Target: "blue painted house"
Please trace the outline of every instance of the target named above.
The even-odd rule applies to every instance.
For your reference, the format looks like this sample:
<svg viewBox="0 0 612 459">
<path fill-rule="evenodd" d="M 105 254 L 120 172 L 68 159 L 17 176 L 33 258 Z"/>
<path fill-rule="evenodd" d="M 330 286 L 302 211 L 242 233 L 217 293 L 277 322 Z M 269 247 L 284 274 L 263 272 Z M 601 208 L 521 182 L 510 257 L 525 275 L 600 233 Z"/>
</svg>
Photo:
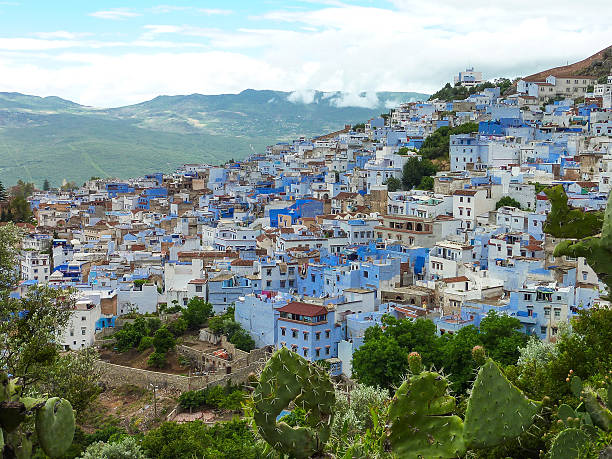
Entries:
<svg viewBox="0 0 612 459">
<path fill-rule="evenodd" d="M 298 302 L 292 302 L 278 309 L 279 315 L 277 322 L 277 348 L 285 347 L 297 353 L 309 361 L 322 360 L 338 356 L 338 343 L 343 337 L 344 333 L 343 328 L 335 323 L 335 311 L 329 309 L 324 306 Z"/>
</svg>

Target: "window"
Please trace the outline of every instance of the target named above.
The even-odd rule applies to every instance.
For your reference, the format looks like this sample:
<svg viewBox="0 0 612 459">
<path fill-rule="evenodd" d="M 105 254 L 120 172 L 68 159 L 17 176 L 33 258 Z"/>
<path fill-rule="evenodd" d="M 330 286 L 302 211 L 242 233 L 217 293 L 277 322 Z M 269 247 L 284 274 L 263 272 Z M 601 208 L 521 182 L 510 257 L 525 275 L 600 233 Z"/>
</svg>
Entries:
<svg viewBox="0 0 612 459">
<path fill-rule="evenodd" d="M 559 308 L 554 308 L 554 317 L 556 318 L 560 318 L 561 314 L 561 309 Z"/>
<path fill-rule="evenodd" d="M 86 316 L 81 316 L 81 320 L 84 321 L 86 320 Z"/>
<path fill-rule="evenodd" d="M 183 298 L 183 305 L 186 306 L 187 306 L 188 302 L 188 299 L 187 298 Z"/>
<path fill-rule="evenodd" d="M 201 293 L 202 291 L 202 286 L 200 285 L 196 285 L 195 290 L 196 292 Z"/>
<path fill-rule="evenodd" d="M 546 326 L 541 326 L 540 329 L 540 333 L 542 334 L 546 334 Z"/>
<path fill-rule="evenodd" d="M 269 287 L 271 286 L 271 281 L 269 280 L 267 281 L 266 282 L 266 286 Z"/>
<path fill-rule="evenodd" d="M 266 275 L 271 276 L 272 274 L 272 269 L 267 269 L 266 271 Z"/>
<path fill-rule="evenodd" d="M 303 356 L 306 357 L 308 356 L 308 349 L 303 349 Z"/>
<path fill-rule="evenodd" d="M 304 333 L 303 331 L 303 339 L 306 340 L 307 340 L 309 336 L 309 332 L 305 331 Z"/>
<path fill-rule="evenodd" d="M 292 336 L 293 338 L 297 338 L 297 330 L 292 330 Z"/>
<path fill-rule="evenodd" d="M 320 355 L 320 350 L 318 347 L 316 350 L 315 348 L 315 353 L 316 357 L 319 357 Z"/>
<path fill-rule="evenodd" d="M 524 300 L 527 301 L 531 301 L 532 295 L 528 293 L 525 293 L 524 296 Z"/>
<path fill-rule="evenodd" d="M 330 330 L 326 330 L 325 332 L 325 336 L 326 338 L 330 338 Z"/>
<path fill-rule="evenodd" d="M 330 349 L 331 348 L 327 347 L 325 349 L 325 354 L 328 355 L 330 354 Z"/>
<path fill-rule="evenodd" d="M 286 336 L 286 329 L 283 327 L 281 327 L 281 334 L 282 336 Z"/>
<path fill-rule="evenodd" d="M 74 329 L 71 329 L 70 331 L 70 335 L 71 337 L 74 336 Z"/>
<path fill-rule="evenodd" d="M 320 340 L 320 334 L 322 333 L 318 332 L 315 332 L 315 338 L 316 340 Z"/>
<path fill-rule="evenodd" d="M 369 275 L 368 271 L 364 271 L 363 274 L 366 279 L 367 277 L 368 279 Z"/>
<path fill-rule="evenodd" d="M 86 327 L 82 327 L 81 330 L 82 335 L 86 335 L 86 329 L 87 331 Z"/>
<path fill-rule="evenodd" d="M 550 316 L 550 308 L 544 308 L 544 315 L 546 316 Z"/>
</svg>

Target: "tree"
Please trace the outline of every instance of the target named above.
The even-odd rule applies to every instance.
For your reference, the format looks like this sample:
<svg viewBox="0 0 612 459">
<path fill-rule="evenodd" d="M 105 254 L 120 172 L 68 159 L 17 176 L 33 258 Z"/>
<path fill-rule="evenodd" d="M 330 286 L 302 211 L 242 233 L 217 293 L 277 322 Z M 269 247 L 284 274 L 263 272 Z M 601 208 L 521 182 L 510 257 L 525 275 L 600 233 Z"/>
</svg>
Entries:
<svg viewBox="0 0 612 459">
<path fill-rule="evenodd" d="M 404 319 L 400 320 L 387 316 L 383 318 L 384 330 L 380 327 L 371 327 L 366 330 L 364 343 L 353 355 L 353 373 L 361 383 L 368 385 L 389 388 L 399 385 L 403 376 L 408 371 L 408 354 L 412 351 L 416 351 L 421 354 L 426 365 L 439 364 L 441 360 L 440 338 L 436 334 L 436 326 L 432 321 L 425 319 L 419 319 L 412 321 Z"/>
<path fill-rule="evenodd" d="M 462 328 L 456 333 L 452 335 L 446 334 L 442 336 L 443 341 L 442 350 L 443 356 L 441 366 L 449 377 L 453 391 L 457 393 L 465 393 L 470 386 L 474 378 L 474 373 L 476 366 L 472 354 L 473 347 L 482 343 L 479 331 L 475 326 L 471 325 Z"/>
<path fill-rule="evenodd" d="M 0 367 L 15 377 L 22 379 L 22 393 L 27 391 L 33 384 L 46 380 L 50 368 L 58 359 L 58 349 L 56 344 L 71 315 L 74 302 L 73 291 L 54 289 L 43 286 L 32 288 L 21 298 L 11 298 L 10 293 L 19 278 L 15 268 L 18 264 L 17 244 L 21 238 L 21 231 L 11 223 L 0 228 L 0 337 Z"/>
<path fill-rule="evenodd" d="M 45 379 L 50 366 L 54 364 L 58 356 L 57 342 L 69 319 L 74 301 L 73 292 L 68 290 L 53 289 L 43 286 L 32 288 L 21 298 L 12 298 L 9 294 L 18 281 L 18 272 L 14 269 L 18 264 L 18 254 L 17 245 L 21 238 L 21 231 L 10 223 L 0 228 L 0 337 L 0 366 L 15 378 L 22 378 L 22 393 L 33 384 Z"/>
<path fill-rule="evenodd" d="M 151 367 L 159 368 L 163 368 L 166 364 L 167 362 L 166 358 L 166 354 L 165 352 L 161 352 L 155 351 L 149 357 L 147 364 Z"/>
<path fill-rule="evenodd" d="M 174 335 L 165 326 L 155 332 L 153 339 L 153 343 L 156 352 L 164 353 L 175 347 L 175 343 L 176 344 Z"/>
<path fill-rule="evenodd" d="M 514 199 L 509 196 L 505 196 L 496 202 L 496 210 L 503 206 L 514 207 L 520 209 L 521 207 L 520 203 Z"/>
<path fill-rule="evenodd" d="M 15 222 L 26 223 L 32 222 L 33 218 L 31 209 L 29 204 L 25 197 L 21 196 L 15 196 L 10 200 L 9 207 L 10 212 L 11 216 L 11 220 Z"/>
<path fill-rule="evenodd" d="M 7 193 L 5 188 L 2 183 L 1 181 L 0 183 L 0 202 L 3 202 L 7 200 Z"/>
<path fill-rule="evenodd" d="M 597 234 L 602 230 L 604 212 L 585 212 L 580 209 L 573 209 L 568 206 L 568 198 L 562 185 L 557 185 L 544 191 L 551 203 L 551 209 L 543 226 L 544 232 L 558 238 L 565 238 L 580 239 Z"/>
<path fill-rule="evenodd" d="M 434 189 L 434 178 L 430 176 L 423 176 L 420 183 L 417 187 L 418 189 L 423 190 L 428 190 L 430 191 Z"/>
<path fill-rule="evenodd" d="M 50 184 L 48 180 L 49 179 L 45 179 L 43 185 L 43 191 L 49 191 L 50 189 Z"/>
<path fill-rule="evenodd" d="M 87 348 L 79 351 L 66 353 L 59 356 L 53 364 L 48 368 L 45 380 L 39 385 L 39 389 L 51 396 L 59 396 L 67 399 L 78 414 L 84 412 L 91 402 L 96 399 L 100 391 L 99 382 L 100 372 L 95 363 L 99 358 L 97 350 L 93 348 Z"/>
<path fill-rule="evenodd" d="M 422 159 L 416 155 L 408 159 L 403 168 L 402 184 L 405 190 L 410 190 L 422 183 L 423 176 L 430 176 L 436 173 L 436 168 L 430 160 L 426 159 Z"/>
<path fill-rule="evenodd" d="M 519 348 L 525 346 L 529 340 L 528 336 L 520 332 L 522 326 L 518 318 L 502 314 L 498 314 L 494 311 L 490 311 L 485 318 L 482 319 L 480 325 L 480 335 L 481 341 L 491 358 L 503 365 L 514 365 L 517 361 L 519 357 Z"/>
<path fill-rule="evenodd" d="M 195 330 L 200 328 L 213 314 L 213 308 L 212 304 L 199 297 L 193 297 L 189 302 L 186 309 L 182 313 L 182 317 L 187 323 L 188 329 Z"/>
<path fill-rule="evenodd" d="M 402 182 L 401 180 L 394 177 L 391 177 L 385 182 L 387 186 L 387 190 L 390 192 L 394 192 L 400 190 L 402 186 Z"/>
<path fill-rule="evenodd" d="M 35 189 L 35 185 L 32 183 L 27 183 L 20 179 L 15 186 L 12 187 L 10 194 L 13 197 L 20 197 L 26 199 L 33 193 Z"/>
<path fill-rule="evenodd" d="M 448 159 L 449 153 L 450 136 L 457 134 L 466 134 L 474 132 L 478 132 L 478 124 L 476 123 L 470 122 L 451 128 L 447 126 L 443 126 L 439 128 L 426 138 L 419 151 L 419 154 L 425 158 L 430 159 L 434 159 L 439 158 Z"/>
<path fill-rule="evenodd" d="M 238 329 L 233 335 L 229 341 L 239 349 L 243 351 L 248 352 L 255 348 L 255 343 L 251 336 L 243 329 Z"/>
</svg>

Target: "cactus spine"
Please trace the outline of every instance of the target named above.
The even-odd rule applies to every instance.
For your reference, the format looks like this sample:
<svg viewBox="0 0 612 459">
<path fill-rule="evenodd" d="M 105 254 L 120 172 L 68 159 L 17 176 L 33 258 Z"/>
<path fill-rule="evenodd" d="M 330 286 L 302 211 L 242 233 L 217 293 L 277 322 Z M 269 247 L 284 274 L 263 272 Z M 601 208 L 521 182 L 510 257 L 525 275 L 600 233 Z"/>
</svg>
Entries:
<svg viewBox="0 0 612 459">
<path fill-rule="evenodd" d="M 450 458 L 459 456 L 465 453 L 465 447 L 463 439 L 463 421 L 457 416 L 452 414 L 455 410 L 456 401 L 448 392 L 448 382 L 444 377 L 437 373 L 430 371 L 423 371 L 420 354 L 412 352 L 409 357 L 409 364 L 412 375 L 405 381 L 397 391 L 393 399 L 389 414 L 392 425 L 390 438 L 394 453 L 403 458 Z"/>
<path fill-rule="evenodd" d="M 500 444 L 509 439 L 518 437 L 532 424 L 536 415 L 540 410 L 542 403 L 529 399 L 505 377 L 493 360 L 489 359 L 480 369 L 469 398 L 465 416 L 464 435 L 466 446 L 474 448 L 481 448 L 494 446 Z"/>
<path fill-rule="evenodd" d="M 254 405 L 253 417 L 259 433 L 273 447 L 281 453 L 300 459 L 321 453 L 330 435 L 335 399 L 334 387 L 327 373 L 284 347 L 275 352 L 262 371 L 259 383 L 253 395 Z M 305 427 L 292 427 L 283 422 L 275 422 L 278 415 L 293 402 L 294 406 L 303 408 L 307 414 Z"/>
<path fill-rule="evenodd" d="M 18 397 L 17 391 L 19 387 L 5 373 L 0 373 L 0 447 L 1 457 L 15 457 L 19 459 L 30 459 L 32 449 L 31 432 L 20 433 L 19 429 L 27 418 L 35 413 L 35 426 L 38 439 L 41 447 L 46 454 L 51 457 L 59 457 L 71 446 L 75 429 L 74 413 L 69 401 L 55 397 L 48 400 Z"/>
<path fill-rule="evenodd" d="M 582 381 L 580 377 L 572 375 L 572 371 L 568 377 L 572 393 L 583 402 L 584 407 L 586 411 L 585 415 L 589 415 L 589 419 L 596 426 L 605 431 L 610 431 L 612 428 L 612 413 L 601 395 L 590 387 L 583 387 Z M 612 390 L 612 383 L 606 377 L 606 393 L 605 397 L 608 398 L 607 403 L 609 406 L 610 402 L 609 397 Z"/>
<path fill-rule="evenodd" d="M 588 444 L 589 440 L 588 436 L 582 431 L 576 428 L 570 428 L 562 431 L 556 436 L 552 444 L 549 455 L 551 459 L 577 459 L 579 456 L 579 450 Z"/>
</svg>

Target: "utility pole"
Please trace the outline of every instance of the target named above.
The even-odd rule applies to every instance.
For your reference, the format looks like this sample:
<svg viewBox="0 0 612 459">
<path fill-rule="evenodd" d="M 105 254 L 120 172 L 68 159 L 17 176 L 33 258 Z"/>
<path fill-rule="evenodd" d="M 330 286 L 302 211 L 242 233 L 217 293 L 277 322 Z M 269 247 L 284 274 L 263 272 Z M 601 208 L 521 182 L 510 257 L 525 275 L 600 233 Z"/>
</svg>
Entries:
<svg viewBox="0 0 612 459">
<path fill-rule="evenodd" d="M 156 400 L 156 389 L 159 387 L 151 383 L 151 385 L 153 390 L 154 400 L 154 413 L 155 417 L 157 417 Z"/>
</svg>

